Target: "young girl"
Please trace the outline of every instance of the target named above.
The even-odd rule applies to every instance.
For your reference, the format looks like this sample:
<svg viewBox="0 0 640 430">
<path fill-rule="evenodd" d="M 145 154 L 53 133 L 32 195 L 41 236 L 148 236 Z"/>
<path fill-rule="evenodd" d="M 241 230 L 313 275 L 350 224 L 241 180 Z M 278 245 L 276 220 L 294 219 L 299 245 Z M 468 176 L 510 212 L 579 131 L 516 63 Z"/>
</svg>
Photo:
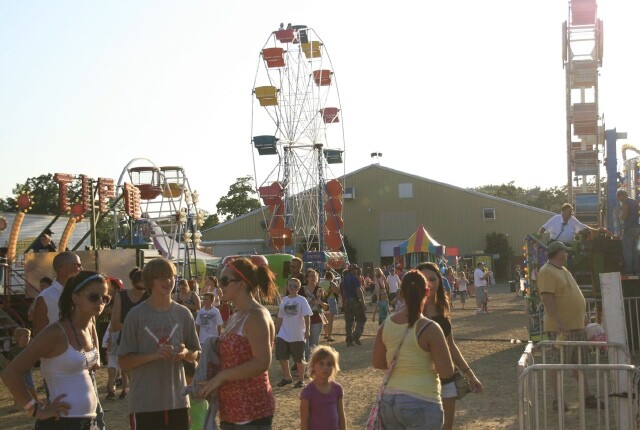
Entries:
<svg viewBox="0 0 640 430">
<path fill-rule="evenodd" d="M 458 287 L 458 292 L 460 296 L 460 300 L 462 305 L 462 309 L 465 309 L 465 305 L 467 292 L 468 281 L 466 277 L 466 275 L 464 271 L 460 271 L 459 273 L 459 277 L 457 278 L 456 283 Z"/>
<path fill-rule="evenodd" d="M 378 301 L 373 311 L 373 315 L 372 319 L 375 323 L 376 315 L 378 315 L 379 325 L 381 325 L 390 313 L 389 306 L 388 295 L 384 289 L 380 291 Z"/>
<path fill-rule="evenodd" d="M 339 353 L 331 347 L 322 345 L 314 349 L 310 359 L 309 367 L 311 371 L 310 375 L 314 381 L 300 391 L 301 430 L 307 430 L 321 429 L 342 430 L 347 429 L 343 403 L 343 387 L 334 380 L 339 368 Z"/>
</svg>

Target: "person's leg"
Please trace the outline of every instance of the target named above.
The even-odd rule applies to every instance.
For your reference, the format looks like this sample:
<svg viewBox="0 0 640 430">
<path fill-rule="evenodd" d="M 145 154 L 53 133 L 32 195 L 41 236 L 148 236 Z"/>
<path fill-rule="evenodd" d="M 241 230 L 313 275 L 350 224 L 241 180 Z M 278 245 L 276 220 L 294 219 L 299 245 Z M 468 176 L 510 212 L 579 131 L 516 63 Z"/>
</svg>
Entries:
<svg viewBox="0 0 640 430">
<path fill-rule="evenodd" d="M 115 368 L 111 367 L 110 366 L 107 370 L 108 374 L 107 387 L 107 397 L 105 397 L 109 400 L 114 400 L 115 398 L 115 382 L 116 374 L 117 372 Z"/>
<path fill-rule="evenodd" d="M 322 323 L 313 323 L 315 324 L 311 324 L 310 330 L 309 345 L 309 350 L 311 351 L 317 346 L 318 346 L 323 325 Z"/>
<path fill-rule="evenodd" d="M 305 342 L 290 342 L 290 348 L 291 354 L 296 365 L 298 373 L 298 381 L 304 383 L 305 373 L 305 363 L 303 360 Z"/>
<path fill-rule="evenodd" d="M 352 304 L 354 301 L 348 299 L 345 303 L 345 312 L 344 310 L 345 325 L 346 341 L 348 345 L 353 341 L 352 334 L 353 336 L 353 331 L 354 315 L 352 309 Z"/>
<path fill-rule="evenodd" d="M 328 321 L 325 327 L 326 331 L 325 330 L 326 336 L 328 341 L 332 341 L 334 340 L 332 336 L 333 328 L 333 324 L 335 316 L 333 313 L 326 314 L 327 318 L 327 322 Z"/>
<path fill-rule="evenodd" d="M 454 421 L 455 412 L 455 408 L 456 398 L 442 398 L 442 402 L 444 417 L 444 424 L 441 430 L 452 430 Z"/>
<path fill-rule="evenodd" d="M 353 335 L 354 342 L 360 345 L 360 338 L 364 330 L 365 323 L 366 321 L 366 317 L 364 309 L 361 303 L 358 303 L 359 305 L 355 311 L 355 315 L 356 323 Z"/>
<path fill-rule="evenodd" d="M 290 350 L 287 342 L 281 338 L 277 337 L 275 343 L 275 355 L 276 359 L 279 363 L 282 369 L 283 375 L 283 380 L 278 383 L 277 386 L 282 386 L 286 385 L 284 382 L 290 383 L 292 380 L 292 376 L 289 367 L 289 362 Z"/>
</svg>

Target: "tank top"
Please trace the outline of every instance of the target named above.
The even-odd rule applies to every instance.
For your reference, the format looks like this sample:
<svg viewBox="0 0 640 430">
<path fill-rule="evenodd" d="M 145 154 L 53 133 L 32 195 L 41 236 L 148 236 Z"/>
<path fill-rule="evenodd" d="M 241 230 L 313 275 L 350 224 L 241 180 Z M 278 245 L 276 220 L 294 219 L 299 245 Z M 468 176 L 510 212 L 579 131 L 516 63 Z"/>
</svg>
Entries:
<svg viewBox="0 0 640 430">
<path fill-rule="evenodd" d="M 272 416 L 275 411 L 275 400 L 269 380 L 267 371 L 248 379 L 232 381 L 227 381 L 220 387 L 218 395 L 219 400 L 220 420 L 240 424 Z M 225 333 L 219 338 L 218 345 L 221 364 L 220 369 L 222 370 L 238 366 L 252 359 L 251 347 L 247 338 L 242 335 L 242 330 L 248 316 L 248 313 L 237 324 L 231 320 L 228 326 L 232 331 Z"/>
<path fill-rule="evenodd" d="M 409 331 L 401 347 L 399 355 L 388 382 L 385 392 L 387 394 L 403 394 L 412 396 L 440 404 L 441 390 L 440 381 L 431 358 L 431 353 L 423 350 L 418 343 L 416 335 L 417 323 Z M 407 324 L 398 324 L 387 318 L 384 323 L 382 335 L 382 340 L 386 348 L 386 355 L 387 363 L 391 362 L 398 346 L 403 338 Z"/>
<path fill-rule="evenodd" d="M 54 399 L 61 394 L 66 394 L 65 400 L 71 407 L 66 417 L 73 418 L 96 418 L 97 399 L 89 369 L 97 363 L 99 357 L 96 344 L 92 350 L 85 352 L 86 358 L 81 352 L 74 349 L 69 343 L 64 327 L 58 323 L 67 341 L 67 349 L 61 354 L 54 358 L 41 358 L 41 373 L 47 384 L 50 394 L 50 398 Z M 87 368 L 87 360 L 89 365 Z"/>
<path fill-rule="evenodd" d="M 121 300 L 121 304 L 120 323 L 124 323 L 125 318 L 130 310 L 135 306 L 143 302 L 149 297 L 149 294 L 146 290 L 138 302 L 132 302 L 128 295 L 127 291 L 120 291 Z"/>
</svg>

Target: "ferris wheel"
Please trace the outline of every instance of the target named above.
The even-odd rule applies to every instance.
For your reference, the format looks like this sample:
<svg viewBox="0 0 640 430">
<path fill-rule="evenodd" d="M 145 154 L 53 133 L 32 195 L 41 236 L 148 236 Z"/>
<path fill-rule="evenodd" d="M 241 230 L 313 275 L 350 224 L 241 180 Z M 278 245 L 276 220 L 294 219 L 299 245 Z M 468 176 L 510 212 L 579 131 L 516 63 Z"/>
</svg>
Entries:
<svg viewBox="0 0 640 430">
<path fill-rule="evenodd" d="M 254 175 L 258 192 L 268 211 L 264 211 L 264 222 L 270 238 L 270 246 L 274 251 L 294 253 L 308 251 L 340 251 L 343 247 L 342 195 L 343 185 L 336 177 L 344 176 L 343 154 L 345 150 L 344 133 L 339 94 L 335 74 L 326 46 L 312 28 L 300 25 L 284 28 L 273 32 L 260 52 L 258 66 L 253 88 L 252 132 Z"/>
</svg>

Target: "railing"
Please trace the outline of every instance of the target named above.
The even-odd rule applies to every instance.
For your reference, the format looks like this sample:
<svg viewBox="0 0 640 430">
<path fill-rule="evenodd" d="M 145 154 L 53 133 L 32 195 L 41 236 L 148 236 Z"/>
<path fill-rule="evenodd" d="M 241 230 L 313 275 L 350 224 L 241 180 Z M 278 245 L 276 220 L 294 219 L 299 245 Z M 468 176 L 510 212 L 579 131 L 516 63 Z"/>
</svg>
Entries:
<svg viewBox="0 0 640 430">
<path fill-rule="evenodd" d="M 596 342 L 542 341 L 535 345 L 530 341 L 518 362 L 518 413 L 520 430 L 541 429 L 618 429 L 622 430 L 639 429 L 638 384 L 640 377 L 640 370 L 629 364 L 608 364 L 603 361 L 617 357 L 616 361 L 630 362 L 629 352 L 625 345 L 607 342 Z M 567 364 L 571 356 L 569 348 L 573 348 L 578 353 L 573 357 L 577 364 Z M 551 353 L 560 360 L 558 364 L 551 364 L 547 362 Z M 588 399 L 586 394 L 591 392 L 594 398 Z M 536 364 L 536 358 L 543 363 Z"/>
<path fill-rule="evenodd" d="M 636 354 L 640 353 L 640 297 L 627 297 L 623 299 L 625 318 L 627 330 L 627 338 L 629 346 L 629 350 L 632 354 Z M 590 322 L 596 322 L 598 313 L 602 308 L 601 299 L 589 298 L 586 301 L 587 309 L 586 309 Z M 536 322 L 536 328 L 541 334 L 541 339 L 544 340 L 545 336 L 543 323 L 544 311 L 530 312 L 530 320 Z"/>
</svg>

